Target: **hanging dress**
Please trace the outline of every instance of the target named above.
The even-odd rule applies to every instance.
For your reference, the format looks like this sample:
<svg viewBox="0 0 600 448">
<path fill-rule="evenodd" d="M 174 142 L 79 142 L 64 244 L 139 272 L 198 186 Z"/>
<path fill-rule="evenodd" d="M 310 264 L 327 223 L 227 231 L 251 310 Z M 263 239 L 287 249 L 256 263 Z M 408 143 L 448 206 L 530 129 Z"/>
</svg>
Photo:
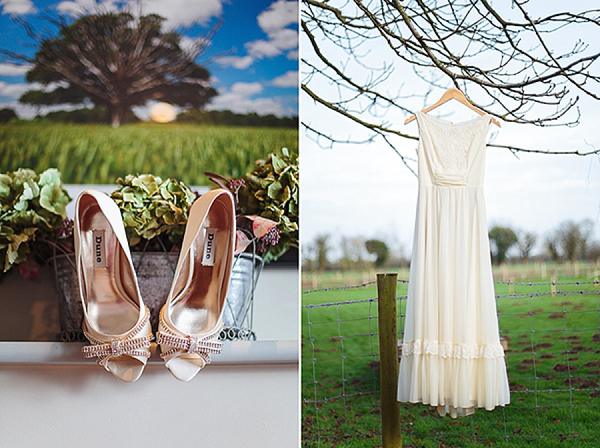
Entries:
<svg viewBox="0 0 600 448">
<path fill-rule="evenodd" d="M 415 228 L 398 388 L 398 402 L 420 402 L 437 407 L 438 413 L 443 416 L 449 413 L 451 417 L 470 415 L 479 407 L 489 410 L 509 403 L 509 389 L 503 348 L 500 343 L 483 190 L 486 138 L 491 117 L 486 115 L 458 124 L 416 112 L 419 129 L 418 162 L 419 187 Z"/>
</svg>

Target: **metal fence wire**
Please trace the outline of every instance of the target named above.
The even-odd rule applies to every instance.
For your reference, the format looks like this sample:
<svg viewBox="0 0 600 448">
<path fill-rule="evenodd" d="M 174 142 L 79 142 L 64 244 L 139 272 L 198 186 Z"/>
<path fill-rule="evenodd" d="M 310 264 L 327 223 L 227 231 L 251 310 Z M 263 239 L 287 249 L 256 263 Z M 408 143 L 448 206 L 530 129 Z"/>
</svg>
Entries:
<svg viewBox="0 0 600 448">
<path fill-rule="evenodd" d="M 501 340 L 505 349 L 512 403 L 491 411 L 479 409 L 472 416 L 453 419 L 439 417 L 433 408 L 418 404 L 402 404 L 400 423 L 405 446 L 563 446 L 600 446 L 600 285 L 597 278 L 583 281 L 559 281 L 555 278 L 548 282 L 495 282 Z M 303 442 L 305 446 L 334 446 L 352 441 L 351 446 L 373 446 L 381 443 L 377 301 L 373 291 L 375 282 L 366 282 L 359 285 L 303 291 L 302 313 L 302 394 Z M 399 280 L 398 310 L 399 354 L 400 358 L 407 284 L 407 280 Z M 348 300 L 331 301 L 341 297 Z"/>
</svg>

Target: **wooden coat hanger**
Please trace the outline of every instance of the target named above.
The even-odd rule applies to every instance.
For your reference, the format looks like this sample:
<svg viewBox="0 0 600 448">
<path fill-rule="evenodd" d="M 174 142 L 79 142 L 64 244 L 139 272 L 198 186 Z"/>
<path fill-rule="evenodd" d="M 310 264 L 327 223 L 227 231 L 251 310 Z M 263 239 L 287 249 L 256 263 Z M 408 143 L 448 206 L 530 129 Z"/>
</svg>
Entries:
<svg viewBox="0 0 600 448">
<path fill-rule="evenodd" d="M 455 99 L 480 115 L 485 115 L 485 112 L 472 105 L 463 93 L 459 90 L 455 88 L 451 88 L 446 91 L 440 99 L 436 103 L 432 105 L 427 107 L 420 112 L 427 113 L 432 110 L 441 105 L 452 99 Z M 407 118 L 404 123 L 405 125 L 411 122 L 416 119 L 416 115 L 414 114 Z M 502 127 L 500 123 L 496 118 L 492 117 L 491 122 L 500 127 Z"/>
</svg>

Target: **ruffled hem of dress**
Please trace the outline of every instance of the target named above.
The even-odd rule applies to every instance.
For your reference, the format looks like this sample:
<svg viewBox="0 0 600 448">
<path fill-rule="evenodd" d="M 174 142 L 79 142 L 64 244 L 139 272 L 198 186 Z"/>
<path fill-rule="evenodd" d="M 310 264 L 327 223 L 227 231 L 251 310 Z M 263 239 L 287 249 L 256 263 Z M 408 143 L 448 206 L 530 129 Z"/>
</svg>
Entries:
<svg viewBox="0 0 600 448">
<path fill-rule="evenodd" d="M 416 341 L 403 342 L 402 349 L 402 355 L 435 355 L 444 358 L 460 358 L 464 359 L 487 358 L 505 357 L 504 350 L 500 343 L 492 344 L 459 344 L 425 340 L 414 340 Z"/>
<path fill-rule="evenodd" d="M 471 415 L 477 407 L 492 410 L 498 406 L 503 406 L 510 403 L 510 394 L 505 360 L 503 356 L 473 357 L 443 357 L 433 354 L 409 354 L 403 353 L 400 365 L 398 384 L 398 401 L 415 403 L 419 402 L 436 408 L 440 416 L 448 414 L 452 417 Z M 498 349 L 494 353 L 501 353 Z"/>
</svg>

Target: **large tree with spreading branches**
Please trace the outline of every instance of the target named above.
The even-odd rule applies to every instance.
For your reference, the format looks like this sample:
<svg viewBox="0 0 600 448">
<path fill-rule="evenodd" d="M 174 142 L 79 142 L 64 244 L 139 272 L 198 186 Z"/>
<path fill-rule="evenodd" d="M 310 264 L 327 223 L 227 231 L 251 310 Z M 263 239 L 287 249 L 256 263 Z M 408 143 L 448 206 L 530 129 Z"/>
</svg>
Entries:
<svg viewBox="0 0 600 448">
<path fill-rule="evenodd" d="M 407 116 L 415 112 L 412 99 L 421 93 L 402 91 L 403 81 L 414 74 L 425 81 L 422 105 L 438 100 L 426 97 L 433 87 L 455 87 L 465 93 L 471 102 L 484 111 L 507 122 L 528 123 L 541 126 L 578 124 L 579 118 L 578 98 L 600 99 L 600 43 L 591 37 L 600 32 L 600 9 L 576 10 L 572 3 L 565 10 L 538 14 L 552 7 L 523 0 L 496 3 L 489 0 L 332 0 L 302 0 L 301 25 L 304 37 L 301 90 L 313 101 L 347 118 L 374 136 L 381 137 L 396 150 L 392 141 L 396 137 L 413 139 L 417 136 L 401 132 L 397 121 L 390 121 L 389 117 Z M 302 122 L 308 134 L 319 140 L 351 142 L 348 136 L 341 137 L 319 123 L 314 125 L 306 114 Z M 514 151 L 546 152 L 535 148 L 504 147 Z M 577 149 L 579 156 L 600 151 Z M 585 35 L 591 38 L 586 44 L 580 37 Z M 397 151 L 406 163 L 405 156 Z"/>
<path fill-rule="evenodd" d="M 42 38 L 30 27 L 23 23 L 30 36 L 38 40 L 39 48 L 33 58 L 28 59 L 20 55 L 10 55 L 27 61 L 33 65 L 26 75 L 27 82 L 37 82 L 43 85 L 57 85 L 55 89 L 47 91 L 31 90 L 20 97 L 21 102 L 35 105 L 72 104 L 93 103 L 106 109 L 113 127 L 118 127 L 133 106 L 143 105 L 149 100 L 161 100 L 184 107 L 202 107 L 217 93 L 209 84 L 210 75 L 207 69 L 197 64 L 195 60 L 207 43 L 207 39 L 197 39 L 187 48 L 182 48 L 181 35 L 173 31 L 163 32 L 162 26 L 165 19 L 155 14 L 135 16 L 127 12 L 115 13 L 100 13 L 83 16 L 70 23 L 64 18 L 52 20 L 59 30 L 56 36 Z"/>
</svg>

